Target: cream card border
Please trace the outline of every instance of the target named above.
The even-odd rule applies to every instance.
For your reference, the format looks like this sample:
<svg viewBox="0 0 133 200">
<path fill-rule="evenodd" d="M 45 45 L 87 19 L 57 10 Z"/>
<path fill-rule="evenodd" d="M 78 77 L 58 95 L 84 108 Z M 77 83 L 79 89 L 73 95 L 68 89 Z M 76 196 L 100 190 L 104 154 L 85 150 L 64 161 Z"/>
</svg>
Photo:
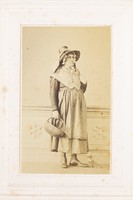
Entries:
<svg viewBox="0 0 133 200">
<path fill-rule="evenodd" d="M 1 99 L 1 108 L 0 121 L 1 122 L 0 133 L 0 199 L 28 199 L 71 199 L 125 199 L 129 199 L 133 198 L 133 179 L 132 181 L 133 174 L 131 166 L 132 150 L 133 130 L 131 121 L 132 117 L 132 95 L 131 97 L 132 81 L 131 74 L 133 71 L 131 67 L 133 62 L 132 54 L 133 52 L 133 26 L 132 22 L 133 16 L 133 2 L 107 1 L 97 1 L 93 2 L 89 1 L 32 1 L 15 1 L 1 1 L 0 4 L 0 65 L 2 66 L 0 70 L 1 91 L 0 95 Z M 21 29 L 22 25 L 29 26 L 111 26 L 111 43 L 112 47 L 111 52 L 111 74 L 112 78 L 111 85 L 112 90 L 111 109 L 111 170 L 111 174 L 107 175 L 76 175 L 24 174 L 19 173 L 20 165 L 20 148 L 21 142 L 20 131 L 20 127 L 21 85 L 21 54 L 20 47 Z"/>
</svg>

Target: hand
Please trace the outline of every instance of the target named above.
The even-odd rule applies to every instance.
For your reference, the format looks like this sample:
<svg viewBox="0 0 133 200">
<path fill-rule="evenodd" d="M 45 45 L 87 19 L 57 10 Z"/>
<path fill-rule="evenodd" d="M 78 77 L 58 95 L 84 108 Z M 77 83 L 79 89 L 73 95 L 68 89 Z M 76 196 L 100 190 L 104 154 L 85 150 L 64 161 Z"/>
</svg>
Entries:
<svg viewBox="0 0 133 200">
<path fill-rule="evenodd" d="M 59 119 L 60 117 L 60 115 L 58 111 L 56 110 L 52 112 L 52 117 L 56 119 Z"/>
</svg>

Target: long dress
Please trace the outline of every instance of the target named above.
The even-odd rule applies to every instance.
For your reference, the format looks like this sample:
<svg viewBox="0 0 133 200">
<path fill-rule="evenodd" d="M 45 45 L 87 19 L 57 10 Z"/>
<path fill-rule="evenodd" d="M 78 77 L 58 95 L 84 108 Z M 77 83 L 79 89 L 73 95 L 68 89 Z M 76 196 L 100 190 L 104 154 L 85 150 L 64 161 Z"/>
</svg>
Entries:
<svg viewBox="0 0 133 200">
<path fill-rule="evenodd" d="M 52 142 L 56 141 L 57 144 L 58 142 L 57 148 L 56 146 L 57 150 L 58 151 L 66 153 L 76 154 L 87 153 L 88 151 L 88 142 L 87 125 L 87 121 L 86 112 L 87 114 L 86 104 L 84 96 L 85 89 L 86 91 L 87 84 L 82 83 L 80 80 L 80 74 L 78 69 L 76 68 L 61 68 L 61 69 L 52 75 L 51 74 L 50 85 L 50 94 L 52 110 L 58 110 L 61 118 L 64 120 L 66 129 L 65 133 L 65 137 L 59 138 L 60 139 L 54 138 L 52 138 Z"/>
</svg>

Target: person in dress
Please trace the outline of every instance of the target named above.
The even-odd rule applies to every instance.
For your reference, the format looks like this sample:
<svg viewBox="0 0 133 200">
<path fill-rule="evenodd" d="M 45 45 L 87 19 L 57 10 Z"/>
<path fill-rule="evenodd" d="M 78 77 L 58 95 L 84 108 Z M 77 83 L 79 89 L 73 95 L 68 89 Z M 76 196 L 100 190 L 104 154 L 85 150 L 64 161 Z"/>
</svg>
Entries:
<svg viewBox="0 0 133 200">
<path fill-rule="evenodd" d="M 65 168 L 69 166 L 76 166 L 86 167 L 89 165 L 81 162 L 78 158 L 78 154 L 85 154 L 89 151 L 88 146 L 87 120 L 86 113 L 87 115 L 86 101 L 85 103 L 84 93 L 87 87 L 87 82 L 82 77 L 79 70 L 77 69 L 76 64 L 80 57 L 80 51 L 76 50 L 71 50 L 66 46 L 62 46 L 59 51 L 59 61 L 57 65 L 54 69 L 50 77 L 50 95 L 52 111 L 52 117 L 56 119 L 62 118 L 65 124 L 65 136 L 61 138 L 52 137 L 51 150 L 61 152 L 61 167 Z M 70 160 L 69 165 L 67 159 L 67 154 L 70 155 Z"/>
</svg>

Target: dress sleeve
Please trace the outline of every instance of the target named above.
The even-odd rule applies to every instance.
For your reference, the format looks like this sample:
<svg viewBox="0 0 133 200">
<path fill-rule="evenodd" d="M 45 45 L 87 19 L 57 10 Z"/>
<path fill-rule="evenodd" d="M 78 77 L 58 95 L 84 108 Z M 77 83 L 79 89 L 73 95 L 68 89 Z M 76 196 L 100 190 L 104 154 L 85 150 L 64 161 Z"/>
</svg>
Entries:
<svg viewBox="0 0 133 200">
<path fill-rule="evenodd" d="M 59 85 L 59 81 L 56 79 L 52 77 L 50 77 L 50 97 L 51 103 L 52 111 L 58 110 L 58 97 Z"/>
</svg>

